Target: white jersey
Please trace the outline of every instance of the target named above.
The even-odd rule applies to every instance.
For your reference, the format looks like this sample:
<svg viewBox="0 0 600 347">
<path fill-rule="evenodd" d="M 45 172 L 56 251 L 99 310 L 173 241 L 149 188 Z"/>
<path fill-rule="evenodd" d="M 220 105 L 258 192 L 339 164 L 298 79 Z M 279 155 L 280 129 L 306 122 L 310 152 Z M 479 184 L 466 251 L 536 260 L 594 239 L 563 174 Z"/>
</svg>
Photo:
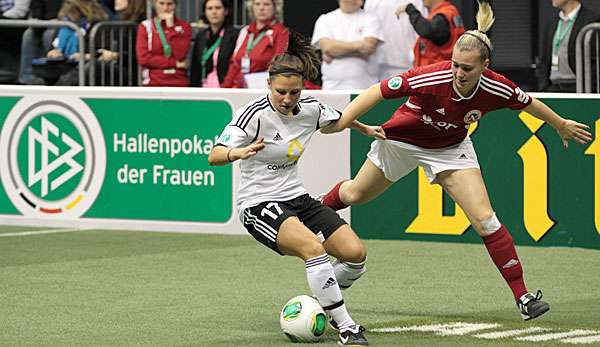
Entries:
<svg viewBox="0 0 600 347">
<path fill-rule="evenodd" d="M 265 148 L 252 157 L 245 160 L 238 160 L 241 171 L 241 177 L 237 197 L 237 206 L 239 212 L 265 201 L 283 201 L 292 199 L 307 193 L 298 176 L 297 164 L 312 136 L 317 130 L 340 118 L 340 113 L 328 105 L 322 104 L 313 97 L 302 97 L 292 115 L 284 115 L 276 110 L 270 101 L 268 96 L 263 96 L 252 101 L 237 111 L 233 119 L 225 128 L 216 145 L 237 148 L 247 146 L 260 138 L 264 138 Z"/>
</svg>

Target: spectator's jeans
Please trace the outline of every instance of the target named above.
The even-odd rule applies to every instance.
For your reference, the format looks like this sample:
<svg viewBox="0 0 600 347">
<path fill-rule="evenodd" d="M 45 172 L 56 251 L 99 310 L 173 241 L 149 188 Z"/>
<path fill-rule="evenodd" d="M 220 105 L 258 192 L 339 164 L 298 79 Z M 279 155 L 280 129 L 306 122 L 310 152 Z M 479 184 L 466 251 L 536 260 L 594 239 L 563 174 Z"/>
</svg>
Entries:
<svg viewBox="0 0 600 347">
<path fill-rule="evenodd" d="M 32 59 L 45 56 L 46 52 L 50 50 L 52 41 L 56 30 L 52 28 L 46 29 L 38 29 L 28 28 L 23 34 L 21 52 L 20 68 L 18 77 L 19 83 L 26 84 L 31 84 L 34 76 L 32 72 Z"/>
</svg>

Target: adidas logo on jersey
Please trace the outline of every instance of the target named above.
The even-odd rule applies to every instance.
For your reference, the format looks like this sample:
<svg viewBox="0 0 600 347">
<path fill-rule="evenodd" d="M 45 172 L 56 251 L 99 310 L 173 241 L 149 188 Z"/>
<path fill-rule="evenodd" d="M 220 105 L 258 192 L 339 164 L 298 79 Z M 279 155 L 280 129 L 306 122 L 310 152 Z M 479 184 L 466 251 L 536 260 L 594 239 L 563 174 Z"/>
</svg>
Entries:
<svg viewBox="0 0 600 347">
<path fill-rule="evenodd" d="M 436 112 L 442 115 L 445 115 L 445 109 L 443 108 L 439 108 L 441 109 L 437 109 Z"/>
<path fill-rule="evenodd" d="M 335 279 L 333 277 L 329 277 L 327 281 L 323 287 L 321 288 L 324 290 L 336 284 L 337 283 Z"/>
<path fill-rule="evenodd" d="M 282 141 L 283 139 L 281 135 L 277 132 L 273 139 L 275 141 Z"/>
<path fill-rule="evenodd" d="M 469 159 L 464 153 L 460 155 L 458 159 Z"/>
</svg>

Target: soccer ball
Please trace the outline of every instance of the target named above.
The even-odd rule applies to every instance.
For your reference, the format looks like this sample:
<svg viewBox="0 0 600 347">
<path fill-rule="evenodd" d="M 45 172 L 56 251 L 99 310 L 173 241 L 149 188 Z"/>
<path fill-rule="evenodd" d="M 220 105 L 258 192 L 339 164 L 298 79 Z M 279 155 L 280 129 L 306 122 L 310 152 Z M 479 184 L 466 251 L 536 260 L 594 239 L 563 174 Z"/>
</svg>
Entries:
<svg viewBox="0 0 600 347">
<path fill-rule="evenodd" d="M 285 335 L 293 342 L 318 342 L 325 331 L 327 323 L 327 318 L 323 309 L 315 299 L 306 295 L 301 295 L 292 298 L 286 303 L 280 313 L 280 326 Z"/>
</svg>

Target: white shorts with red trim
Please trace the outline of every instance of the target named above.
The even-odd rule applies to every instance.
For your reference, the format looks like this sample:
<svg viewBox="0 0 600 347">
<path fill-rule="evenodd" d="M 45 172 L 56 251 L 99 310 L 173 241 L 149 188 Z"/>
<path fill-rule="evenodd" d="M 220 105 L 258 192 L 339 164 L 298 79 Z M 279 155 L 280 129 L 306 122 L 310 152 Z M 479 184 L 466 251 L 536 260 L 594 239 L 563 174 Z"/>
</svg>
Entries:
<svg viewBox="0 0 600 347">
<path fill-rule="evenodd" d="M 436 175 L 441 172 L 449 170 L 454 170 L 472 168 L 479 168 L 478 160 L 471 139 L 467 136 L 461 143 L 448 147 L 436 149 L 432 149 L 424 148 L 402 142 L 389 140 L 384 141 L 380 140 L 376 140 L 371 144 L 371 148 L 367 156 L 370 161 L 382 171 L 387 179 L 394 182 L 408 174 L 418 166 L 423 167 L 426 175 L 431 183 L 435 183 Z"/>
</svg>

